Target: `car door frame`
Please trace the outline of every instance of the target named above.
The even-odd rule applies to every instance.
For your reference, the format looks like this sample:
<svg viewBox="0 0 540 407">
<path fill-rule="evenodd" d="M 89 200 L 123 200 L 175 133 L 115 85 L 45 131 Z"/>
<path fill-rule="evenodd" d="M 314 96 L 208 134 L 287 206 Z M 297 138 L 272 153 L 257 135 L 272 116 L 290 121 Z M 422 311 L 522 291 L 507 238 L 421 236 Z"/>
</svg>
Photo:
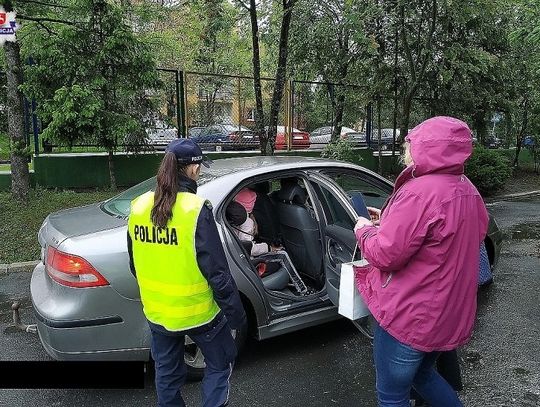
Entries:
<svg viewBox="0 0 540 407">
<path fill-rule="evenodd" d="M 279 170 L 242 180 L 227 193 L 227 197 L 218 205 L 216 219 L 220 225 L 222 236 L 226 244 L 228 254 L 256 291 L 262 302 L 264 309 L 265 317 L 262 321 L 259 314 L 258 321 L 263 323 L 263 327 L 259 326 L 259 331 L 266 326 L 271 326 L 284 319 L 289 323 L 306 313 L 312 314 L 311 318 L 315 320 L 317 311 L 333 306 L 330 302 L 326 302 L 327 296 L 324 288 L 316 295 L 303 299 L 299 297 L 294 301 L 287 297 L 283 298 L 276 294 L 269 294 L 260 283 L 256 282 L 257 278 L 251 275 L 244 267 L 244 263 L 249 255 L 239 248 L 238 240 L 226 224 L 224 213 L 225 207 L 230 201 L 229 197 L 233 196 L 243 188 L 255 183 L 290 177 L 298 177 L 305 181 L 309 194 L 314 194 L 309 183 L 309 169 L 300 169 Z M 323 228 L 320 217 L 320 213 L 316 208 L 319 229 Z M 260 337 L 271 337 L 273 332 L 258 333 Z M 325 238 L 321 229 L 321 238 Z M 317 196 L 315 202 L 319 206 Z M 284 302 L 279 304 L 280 299 Z M 314 325 L 311 323 L 305 326 Z"/>
<path fill-rule="evenodd" d="M 352 219 L 356 219 L 358 216 L 353 206 L 349 195 L 329 174 L 350 175 L 358 178 L 376 188 L 388 194 L 384 198 L 385 202 L 391 194 L 394 186 L 391 182 L 376 174 L 358 169 L 335 167 L 326 167 L 318 170 L 317 175 L 312 176 L 314 180 L 319 180 L 324 184 L 329 184 L 334 188 L 335 196 L 340 198 L 339 200 L 348 211 L 350 216 L 352 213 Z M 338 306 L 339 294 L 339 284 L 340 264 L 330 258 L 332 253 L 332 239 L 325 244 L 326 251 L 325 256 L 326 286 L 327 294 L 331 302 Z M 331 227 L 330 232 L 330 238 L 337 241 L 338 255 L 341 247 L 342 254 L 338 256 L 348 261 L 352 260 L 356 238 L 353 233 L 354 238 L 351 244 L 344 242 L 341 236 L 341 243 L 339 237 Z M 327 231 L 328 227 L 326 218 L 323 227 L 325 227 L 324 238 L 327 239 L 328 235 Z M 346 244 L 345 250 L 341 244 Z M 322 208 L 318 209 L 324 214 Z"/>
<path fill-rule="evenodd" d="M 329 225 L 324 210 L 321 206 L 319 197 L 314 190 L 313 192 L 317 197 L 317 210 L 324 220 L 321 224 L 325 250 L 324 257 L 325 284 L 326 296 L 334 305 L 338 305 L 339 294 L 340 266 L 345 260 L 351 262 L 356 244 L 356 240 L 353 230 L 348 230 L 339 226 Z M 348 197 L 343 189 L 332 179 L 319 171 L 308 171 L 308 178 L 310 182 L 309 188 L 313 188 L 311 181 L 328 189 L 337 199 L 349 216 L 353 225 L 357 215 Z M 335 167 L 338 171 L 343 169 Z M 344 261 L 339 262 L 335 259 Z"/>
</svg>

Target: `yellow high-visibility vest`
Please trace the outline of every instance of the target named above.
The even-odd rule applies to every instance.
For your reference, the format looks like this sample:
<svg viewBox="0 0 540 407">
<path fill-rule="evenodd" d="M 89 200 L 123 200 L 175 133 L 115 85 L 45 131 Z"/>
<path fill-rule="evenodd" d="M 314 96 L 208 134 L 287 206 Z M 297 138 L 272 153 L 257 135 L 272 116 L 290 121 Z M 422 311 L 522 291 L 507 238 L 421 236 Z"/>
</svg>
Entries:
<svg viewBox="0 0 540 407">
<path fill-rule="evenodd" d="M 200 270 L 197 261 L 195 243 L 195 236 L 197 221 L 205 200 L 192 193 L 180 192 L 172 209 L 172 216 L 165 229 L 154 226 L 151 220 L 151 212 L 154 202 L 154 193 L 150 191 L 132 200 L 128 228 L 132 242 L 133 258 L 144 313 L 149 321 L 163 326 L 170 331 L 179 331 L 203 325 L 209 322 L 221 311 L 213 298 L 213 292 Z"/>
</svg>

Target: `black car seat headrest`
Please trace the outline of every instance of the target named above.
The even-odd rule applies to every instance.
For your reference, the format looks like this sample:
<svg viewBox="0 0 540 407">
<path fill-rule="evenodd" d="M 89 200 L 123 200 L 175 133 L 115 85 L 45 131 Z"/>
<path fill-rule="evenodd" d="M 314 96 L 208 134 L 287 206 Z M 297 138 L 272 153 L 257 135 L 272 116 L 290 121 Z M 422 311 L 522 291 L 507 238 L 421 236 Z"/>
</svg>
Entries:
<svg viewBox="0 0 540 407">
<path fill-rule="evenodd" d="M 306 191 L 298 184 L 288 184 L 278 191 L 277 197 L 280 201 L 293 203 L 299 205 L 304 205 L 306 201 L 307 197 Z"/>
<path fill-rule="evenodd" d="M 252 185 L 251 189 L 258 193 L 263 194 L 268 194 L 270 191 L 270 182 L 268 181 L 264 181 L 262 182 L 257 183 L 253 185 Z"/>
<path fill-rule="evenodd" d="M 242 205 L 235 201 L 231 201 L 228 205 L 225 212 L 225 216 L 228 222 L 233 226 L 239 226 L 243 224 L 247 219 L 247 213 L 245 209 Z"/>
</svg>

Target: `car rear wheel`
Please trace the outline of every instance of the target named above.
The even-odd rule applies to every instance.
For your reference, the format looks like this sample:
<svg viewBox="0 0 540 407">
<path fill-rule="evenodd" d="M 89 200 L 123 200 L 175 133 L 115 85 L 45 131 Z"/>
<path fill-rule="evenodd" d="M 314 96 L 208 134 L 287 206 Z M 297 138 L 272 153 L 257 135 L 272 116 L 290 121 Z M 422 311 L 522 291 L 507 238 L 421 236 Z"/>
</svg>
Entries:
<svg viewBox="0 0 540 407">
<path fill-rule="evenodd" d="M 186 335 L 185 344 L 184 357 L 187 368 L 188 380 L 197 381 L 203 379 L 205 366 L 204 357 L 199 347 Z M 233 330 L 232 333 L 237 347 L 238 353 L 240 353 L 247 336 L 247 324 L 246 324 L 239 330 Z"/>
</svg>

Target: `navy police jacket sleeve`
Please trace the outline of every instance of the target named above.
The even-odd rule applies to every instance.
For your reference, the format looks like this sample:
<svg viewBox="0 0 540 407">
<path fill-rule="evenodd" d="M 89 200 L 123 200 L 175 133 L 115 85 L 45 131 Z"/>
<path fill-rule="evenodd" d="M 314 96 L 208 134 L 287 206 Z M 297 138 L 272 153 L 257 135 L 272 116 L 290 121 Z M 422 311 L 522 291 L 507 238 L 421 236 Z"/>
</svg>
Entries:
<svg viewBox="0 0 540 407">
<path fill-rule="evenodd" d="M 129 259 L 129 263 L 130 269 L 132 274 L 136 277 L 136 272 L 134 264 L 133 255 L 132 240 L 128 230 L 127 235 L 127 244 Z"/>
<path fill-rule="evenodd" d="M 239 329 L 242 325 L 246 323 L 246 316 L 235 281 L 232 276 L 228 265 L 212 211 L 208 206 L 204 205 L 199 216 L 195 236 L 195 241 L 197 260 L 200 269 L 213 291 L 213 295 L 216 302 L 225 315 L 232 329 Z"/>
</svg>

